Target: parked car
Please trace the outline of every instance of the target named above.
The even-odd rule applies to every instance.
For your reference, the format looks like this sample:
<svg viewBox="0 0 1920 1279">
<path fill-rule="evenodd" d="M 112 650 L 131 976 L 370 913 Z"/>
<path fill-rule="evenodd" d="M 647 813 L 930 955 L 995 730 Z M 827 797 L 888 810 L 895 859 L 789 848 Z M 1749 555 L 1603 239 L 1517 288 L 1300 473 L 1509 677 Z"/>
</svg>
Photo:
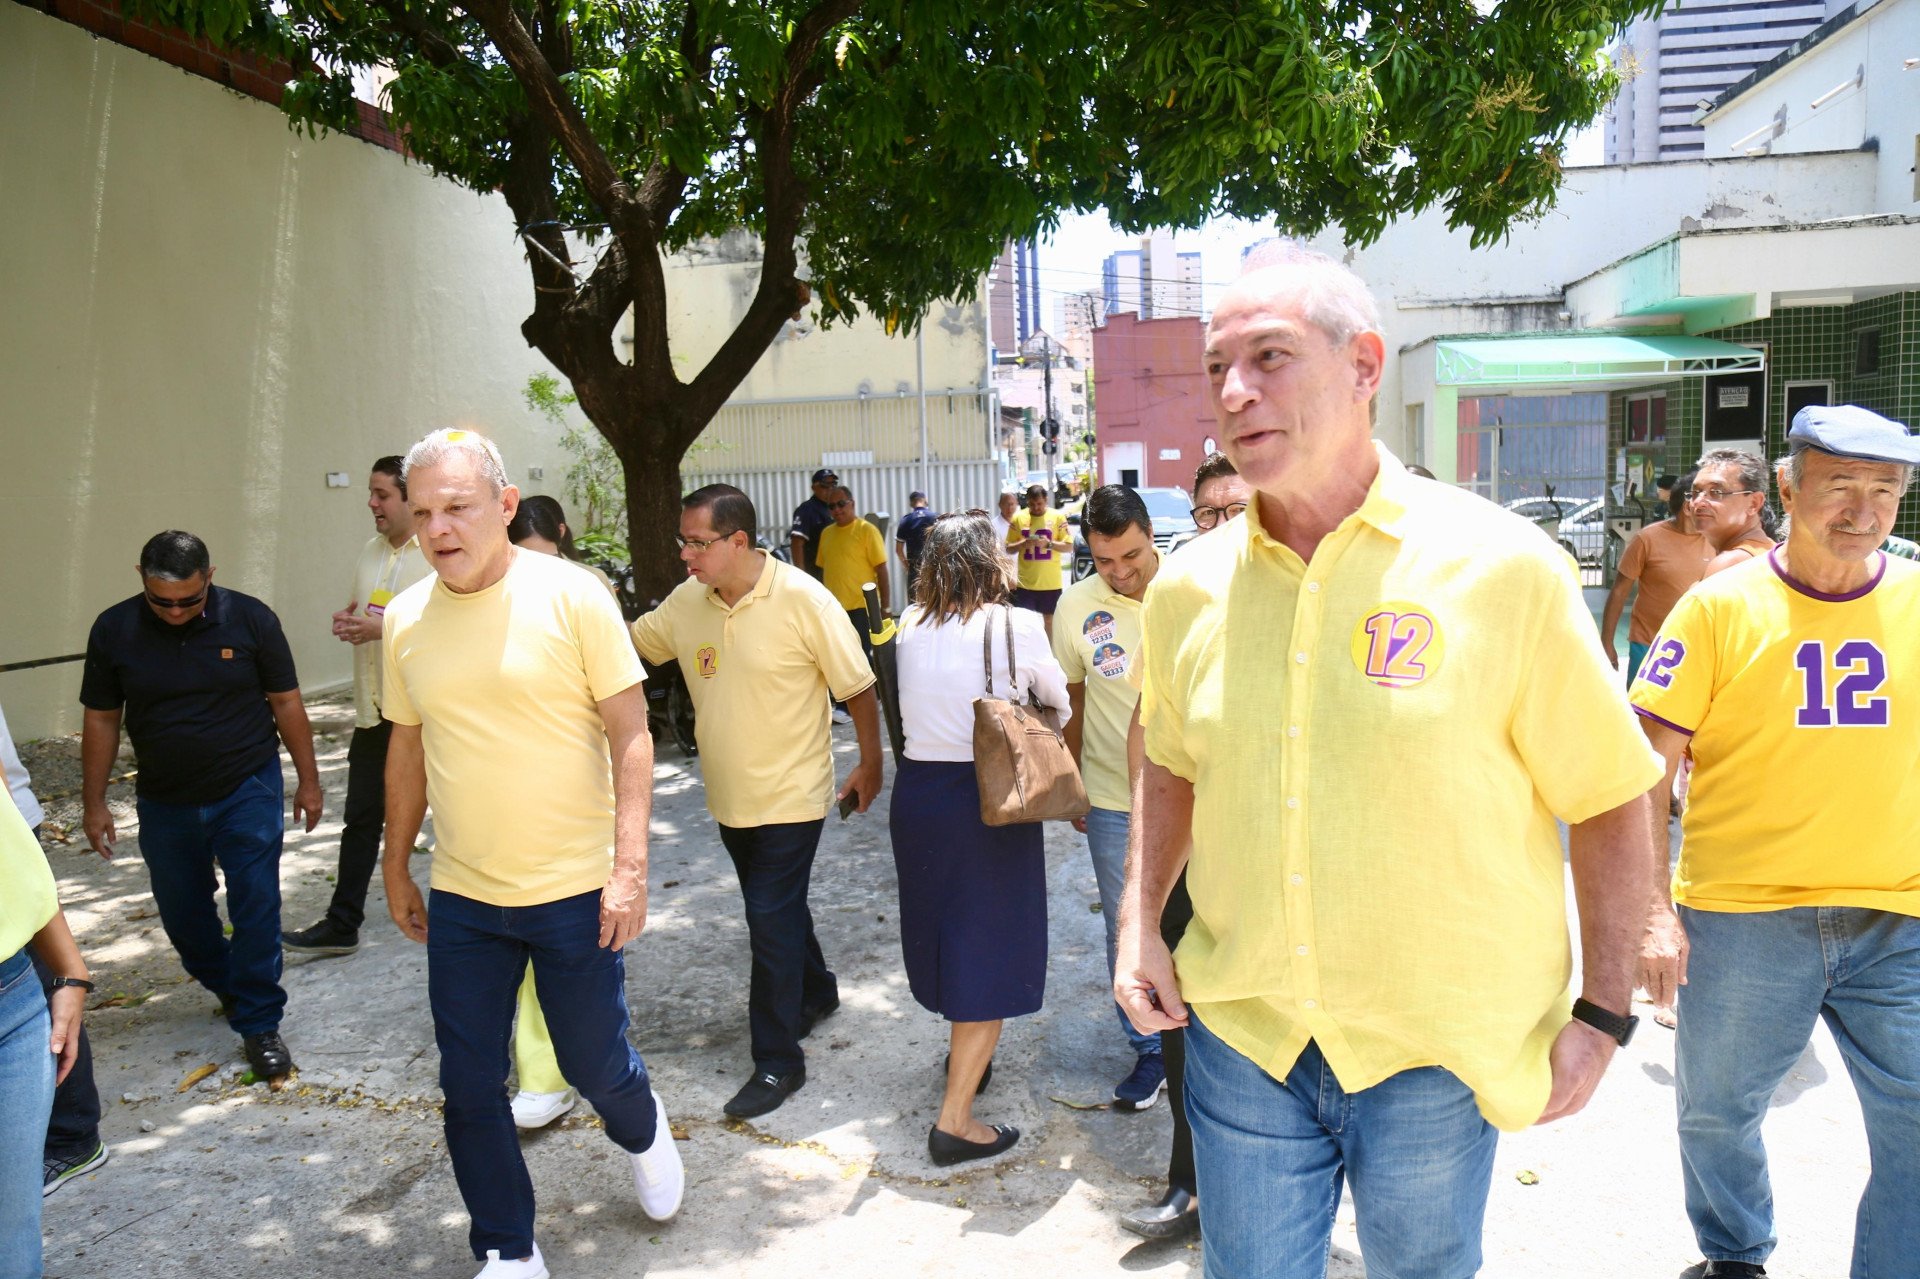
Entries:
<svg viewBox="0 0 1920 1279">
<path fill-rule="evenodd" d="M 1184 541 L 1198 531 L 1191 515 L 1191 499 L 1183 489 L 1169 488 L 1142 488 L 1136 490 L 1144 502 L 1153 525 L 1155 547 L 1163 554 L 1169 552 L 1177 541 Z M 1073 577 L 1077 580 L 1093 572 L 1092 555 L 1077 512 L 1068 516 L 1075 532 L 1072 568 Z"/>
<path fill-rule="evenodd" d="M 1571 555 L 1584 564 L 1600 564 L 1604 555 L 1607 535 L 1604 500 L 1599 498 L 1579 499 L 1534 496 L 1514 499 L 1504 503 L 1505 509 L 1548 528 Z"/>
</svg>

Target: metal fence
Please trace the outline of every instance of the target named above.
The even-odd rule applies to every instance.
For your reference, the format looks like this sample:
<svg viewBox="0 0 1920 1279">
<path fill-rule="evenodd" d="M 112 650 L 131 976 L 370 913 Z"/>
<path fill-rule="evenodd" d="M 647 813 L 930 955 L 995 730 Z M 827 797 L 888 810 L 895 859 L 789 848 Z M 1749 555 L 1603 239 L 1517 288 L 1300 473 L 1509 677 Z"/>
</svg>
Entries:
<svg viewBox="0 0 1920 1279">
<path fill-rule="evenodd" d="M 992 512 L 1001 484 L 998 465 L 990 459 L 967 461 L 933 461 L 923 469 L 919 462 L 864 465 L 833 464 L 836 472 L 853 493 L 856 506 L 863 516 L 884 512 L 889 517 L 883 531 L 890 555 L 892 600 L 898 612 L 905 600 L 905 573 L 893 549 L 893 535 L 899 519 L 909 508 L 908 494 L 918 488 L 927 491 L 931 508 L 940 512 L 978 507 Z M 682 474 L 685 491 L 710 483 L 728 483 L 745 491 L 754 503 L 760 534 L 771 545 L 786 545 L 794 509 L 808 497 L 812 466 L 772 470 L 739 470 L 703 469 Z"/>
</svg>

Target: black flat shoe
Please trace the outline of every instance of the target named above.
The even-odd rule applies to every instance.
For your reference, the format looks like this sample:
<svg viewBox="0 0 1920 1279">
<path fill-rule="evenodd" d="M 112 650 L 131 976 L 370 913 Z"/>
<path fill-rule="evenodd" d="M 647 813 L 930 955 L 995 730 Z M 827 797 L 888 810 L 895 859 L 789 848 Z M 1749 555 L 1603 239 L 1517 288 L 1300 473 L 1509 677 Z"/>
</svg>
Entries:
<svg viewBox="0 0 1920 1279">
<path fill-rule="evenodd" d="M 777 1109 L 793 1093 L 803 1087 L 806 1081 L 805 1069 L 801 1069 L 782 1075 L 766 1072 L 758 1073 L 723 1106 L 724 1113 L 735 1118 L 754 1118 Z"/>
<path fill-rule="evenodd" d="M 1199 1224 L 1198 1204 L 1191 1192 L 1178 1187 L 1172 1187 L 1155 1203 L 1131 1210 L 1120 1217 L 1120 1224 L 1130 1231 L 1145 1238 L 1159 1240 L 1178 1238 L 1197 1231 Z"/>
<path fill-rule="evenodd" d="M 289 1075 L 295 1067 L 290 1052 L 277 1032 L 271 1031 L 242 1037 L 244 1054 L 254 1074 L 262 1081 Z"/>
<path fill-rule="evenodd" d="M 306 929 L 282 932 L 282 947 L 289 952 L 319 956 L 344 956 L 354 954 L 359 948 L 358 930 L 345 927 L 330 917 L 325 917 Z"/>
<path fill-rule="evenodd" d="M 829 1000 L 804 1006 L 801 1015 L 801 1025 L 798 1037 L 804 1039 L 811 1034 L 818 1022 L 825 1020 L 838 1010 L 841 1002 L 836 994 Z"/>
<path fill-rule="evenodd" d="M 939 1130 L 936 1125 L 929 1130 L 928 1153 L 935 1165 L 946 1166 L 992 1157 L 1012 1147 L 1020 1138 L 1019 1130 L 1009 1125 L 992 1125 L 993 1130 L 997 1135 L 993 1141 L 976 1143 Z"/>
<path fill-rule="evenodd" d="M 1766 1279 L 1767 1272 L 1762 1264 L 1750 1262 L 1718 1260 L 1708 1259 L 1705 1264 L 1701 1279 Z"/>
<path fill-rule="evenodd" d="M 976 1087 L 976 1095 L 982 1095 L 992 1079 L 993 1069 L 993 1060 L 991 1057 Z M 951 1055 L 949 1054 L 943 1063 L 943 1075 L 950 1074 L 951 1070 Z"/>
</svg>

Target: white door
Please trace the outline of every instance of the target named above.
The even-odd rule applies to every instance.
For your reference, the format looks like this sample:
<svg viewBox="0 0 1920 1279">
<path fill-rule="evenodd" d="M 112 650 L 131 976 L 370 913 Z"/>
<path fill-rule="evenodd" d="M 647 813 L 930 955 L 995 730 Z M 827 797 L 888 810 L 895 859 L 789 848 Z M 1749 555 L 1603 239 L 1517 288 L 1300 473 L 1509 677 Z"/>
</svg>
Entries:
<svg viewBox="0 0 1920 1279">
<path fill-rule="evenodd" d="M 1101 476 L 1103 484 L 1116 484 L 1129 483 L 1124 473 L 1131 473 L 1131 482 L 1138 487 L 1145 473 L 1145 445 L 1138 441 L 1111 443 L 1101 450 Z"/>
</svg>

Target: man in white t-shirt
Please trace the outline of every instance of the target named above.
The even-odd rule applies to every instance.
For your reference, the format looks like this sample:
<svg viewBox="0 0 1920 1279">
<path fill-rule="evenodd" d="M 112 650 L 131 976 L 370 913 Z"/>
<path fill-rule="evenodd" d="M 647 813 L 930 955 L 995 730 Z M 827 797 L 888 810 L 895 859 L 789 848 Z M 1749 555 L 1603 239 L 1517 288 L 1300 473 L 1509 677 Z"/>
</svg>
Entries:
<svg viewBox="0 0 1920 1279">
<path fill-rule="evenodd" d="M 384 774 L 391 726 L 380 714 L 382 624 L 386 605 L 396 594 L 431 574 L 415 536 L 399 456 L 385 456 L 373 463 L 368 486 L 368 504 L 377 531 L 362 548 L 356 564 L 351 600 L 331 618 L 334 637 L 354 646 L 355 727 L 348 750 L 348 779 L 335 890 L 326 915 L 308 928 L 282 934 L 284 950 L 328 957 L 355 953 L 370 881 L 380 855 L 385 796 Z"/>
</svg>

